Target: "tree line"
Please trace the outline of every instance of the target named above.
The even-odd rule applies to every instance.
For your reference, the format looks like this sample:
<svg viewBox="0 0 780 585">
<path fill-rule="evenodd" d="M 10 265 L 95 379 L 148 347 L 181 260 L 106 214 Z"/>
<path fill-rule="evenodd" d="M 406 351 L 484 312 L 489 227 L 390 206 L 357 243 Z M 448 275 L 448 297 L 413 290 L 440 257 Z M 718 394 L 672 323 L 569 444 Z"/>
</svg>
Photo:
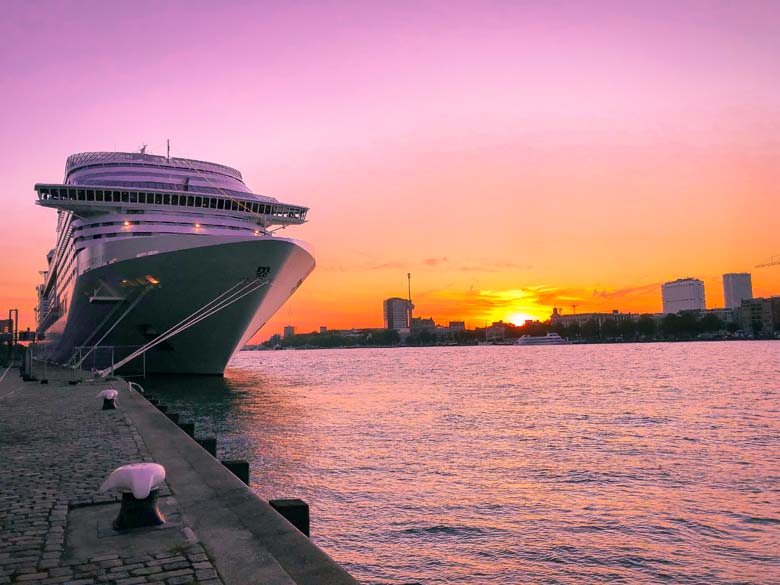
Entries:
<svg viewBox="0 0 780 585">
<path fill-rule="evenodd" d="M 573 342 L 597 343 L 602 342 L 666 341 L 689 340 L 705 337 L 716 337 L 721 334 L 737 332 L 740 327 L 735 323 L 725 323 L 712 313 L 701 315 L 695 312 L 682 312 L 678 314 L 668 314 L 659 320 L 647 313 L 636 318 L 630 317 L 615 318 L 611 316 L 601 319 L 591 318 L 582 323 L 574 322 L 565 326 L 562 321 L 530 322 L 522 325 L 504 324 L 504 339 L 511 341 L 524 335 L 543 336 L 550 332 L 554 332 Z M 354 334 L 335 332 L 298 334 L 290 338 L 275 335 L 261 345 L 269 348 L 305 348 L 402 346 L 402 341 L 398 331 L 373 329 Z M 457 331 L 441 336 L 427 330 L 420 331 L 407 336 L 403 341 L 403 345 L 419 346 L 454 344 L 463 345 L 475 344 L 485 340 L 485 328 Z"/>
</svg>

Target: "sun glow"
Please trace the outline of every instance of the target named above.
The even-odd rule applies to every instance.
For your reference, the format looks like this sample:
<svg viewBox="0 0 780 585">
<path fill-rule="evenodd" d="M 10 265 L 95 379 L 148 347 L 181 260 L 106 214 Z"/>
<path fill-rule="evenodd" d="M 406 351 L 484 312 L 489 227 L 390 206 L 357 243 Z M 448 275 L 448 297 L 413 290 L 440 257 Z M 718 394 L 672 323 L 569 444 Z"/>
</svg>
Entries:
<svg viewBox="0 0 780 585">
<path fill-rule="evenodd" d="M 512 323 L 516 325 L 523 325 L 526 321 L 530 320 L 532 321 L 539 320 L 539 317 L 534 316 L 526 313 L 516 312 L 511 314 L 506 318 L 508 322 Z"/>
</svg>

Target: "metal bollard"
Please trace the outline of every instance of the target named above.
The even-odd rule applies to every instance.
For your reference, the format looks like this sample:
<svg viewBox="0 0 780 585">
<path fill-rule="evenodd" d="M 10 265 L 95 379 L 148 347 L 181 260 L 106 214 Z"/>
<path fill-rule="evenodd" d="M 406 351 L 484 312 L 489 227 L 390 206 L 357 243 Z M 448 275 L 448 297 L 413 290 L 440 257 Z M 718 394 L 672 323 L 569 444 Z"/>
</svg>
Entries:
<svg viewBox="0 0 780 585">
<path fill-rule="evenodd" d="M 158 490 L 154 490 L 150 492 L 149 496 L 143 499 L 136 499 L 132 493 L 123 492 L 119 514 L 112 524 L 113 528 L 118 531 L 127 530 L 144 527 L 157 526 L 165 523 L 165 518 L 158 506 Z"/>
<path fill-rule="evenodd" d="M 96 396 L 99 398 L 103 398 L 103 403 L 102 410 L 111 410 L 116 409 L 116 404 L 115 402 L 118 396 L 118 392 L 113 389 L 105 389 Z"/>
<path fill-rule="evenodd" d="M 165 468 L 157 463 L 134 463 L 117 468 L 109 476 L 100 487 L 99 492 L 103 493 L 115 489 L 122 490 L 122 499 L 119 513 L 113 524 L 114 529 L 118 531 L 144 527 L 157 526 L 165 522 L 165 518 L 158 507 L 158 489 L 163 483 L 165 479 Z"/>
<path fill-rule="evenodd" d="M 301 532 L 307 536 L 310 536 L 310 513 L 308 504 L 304 501 L 300 499 L 276 499 L 269 500 L 269 504 L 286 519 Z"/>
<path fill-rule="evenodd" d="M 218 456 L 217 455 L 217 441 L 216 437 L 205 437 L 207 438 L 196 439 L 199 444 L 209 453 L 214 457 Z"/>
<path fill-rule="evenodd" d="M 249 476 L 249 463 L 245 460 L 223 460 L 221 463 L 238 478 L 247 485 L 250 485 Z"/>
</svg>

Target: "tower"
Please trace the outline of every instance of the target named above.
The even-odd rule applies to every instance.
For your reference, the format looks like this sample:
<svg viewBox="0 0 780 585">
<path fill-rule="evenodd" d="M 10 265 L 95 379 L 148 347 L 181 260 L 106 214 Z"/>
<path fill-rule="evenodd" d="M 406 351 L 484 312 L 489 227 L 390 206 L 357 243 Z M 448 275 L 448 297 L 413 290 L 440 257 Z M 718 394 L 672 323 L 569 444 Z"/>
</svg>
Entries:
<svg viewBox="0 0 780 585">
<path fill-rule="evenodd" d="M 725 307 L 732 309 L 740 307 L 743 300 L 748 300 L 753 298 L 752 289 L 752 282 L 750 273 L 730 273 L 722 275 L 725 304 Z"/>
</svg>

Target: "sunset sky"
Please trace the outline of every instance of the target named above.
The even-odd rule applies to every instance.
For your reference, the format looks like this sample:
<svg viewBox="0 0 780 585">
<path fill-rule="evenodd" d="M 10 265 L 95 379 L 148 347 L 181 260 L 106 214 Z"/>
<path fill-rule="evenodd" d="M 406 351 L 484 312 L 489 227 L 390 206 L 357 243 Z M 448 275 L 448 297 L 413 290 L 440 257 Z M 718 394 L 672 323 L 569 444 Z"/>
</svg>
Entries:
<svg viewBox="0 0 780 585">
<path fill-rule="evenodd" d="M 62 181 L 65 158 L 76 151 L 135 150 L 148 143 L 148 152 L 163 154 L 169 137 L 172 155 L 221 162 L 240 169 L 252 190 L 311 208 L 308 224 L 281 232 L 313 244 L 319 267 L 256 339 L 264 339 L 289 322 L 299 329 L 382 326 L 382 298 L 406 295 L 406 272 L 411 272 L 415 314 L 441 322 L 465 318 L 469 327 L 500 319 L 547 318 L 555 305 L 569 311 L 661 311 L 660 283 L 687 275 L 704 279 L 708 307 L 722 307 L 722 272 L 752 271 L 755 296 L 780 295 L 780 267 L 753 268 L 780 253 L 780 2 L 763 2 L 558 2 L 26 2 L 0 3 L 0 163 L 1 191 L 0 315 L 18 306 L 24 327 L 33 325 L 36 284 L 55 236 L 55 211 L 35 207 L 34 183 Z"/>
</svg>

